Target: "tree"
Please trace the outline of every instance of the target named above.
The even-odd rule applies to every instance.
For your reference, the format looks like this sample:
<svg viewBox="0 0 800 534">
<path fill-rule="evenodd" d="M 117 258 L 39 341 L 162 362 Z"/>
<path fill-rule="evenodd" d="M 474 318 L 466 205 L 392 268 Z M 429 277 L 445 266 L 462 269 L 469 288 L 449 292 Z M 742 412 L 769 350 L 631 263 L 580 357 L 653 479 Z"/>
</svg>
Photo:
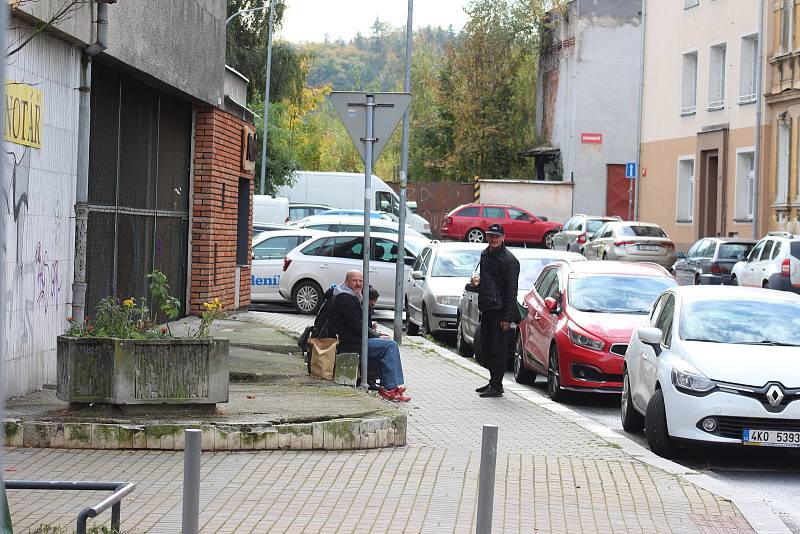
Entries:
<svg viewBox="0 0 800 534">
<path fill-rule="evenodd" d="M 42 33 L 69 19 L 85 5 L 90 4 L 92 0 L 62 0 L 62 3 L 55 8 L 52 13 L 44 13 L 40 22 L 31 26 L 9 27 L 9 32 L 16 35 L 9 42 L 6 48 L 6 60 L 17 53 Z M 37 0 L 7 0 L 13 12 L 26 18 L 31 18 L 28 12 L 35 11 Z M 32 29 L 32 32 L 22 31 Z"/>
</svg>

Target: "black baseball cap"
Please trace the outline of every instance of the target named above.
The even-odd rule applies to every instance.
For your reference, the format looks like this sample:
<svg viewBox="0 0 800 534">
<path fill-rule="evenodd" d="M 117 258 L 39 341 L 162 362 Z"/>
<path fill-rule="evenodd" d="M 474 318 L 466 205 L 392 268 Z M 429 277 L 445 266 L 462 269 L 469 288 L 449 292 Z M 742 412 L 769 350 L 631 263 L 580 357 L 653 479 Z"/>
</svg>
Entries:
<svg viewBox="0 0 800 534">
<path fill-rule="evenodd" d="M 498 224 L 491 224 L 488 228 L 486 232 L 488 234 L 490 234 L 504 236 L 504 230 L 502 226 Z"/>
</svg>

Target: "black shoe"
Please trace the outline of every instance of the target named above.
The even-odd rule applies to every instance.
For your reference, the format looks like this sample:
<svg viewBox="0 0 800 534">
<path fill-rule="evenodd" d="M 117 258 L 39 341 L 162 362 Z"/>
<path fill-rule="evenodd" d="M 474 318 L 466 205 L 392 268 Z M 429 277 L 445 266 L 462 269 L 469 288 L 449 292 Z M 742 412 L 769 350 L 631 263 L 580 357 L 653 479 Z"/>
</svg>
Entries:
<svg viewBox="0 0 800 534">
<path fill-rule="evenodd" d="M 488 390 L 491 386 L 490 384 L 487 384 L 474 390 L 478 393 L 482 393 Z"/>
<path fill-rule="evenodd" d="M 503 389 L 501 388 L 490 387 L 485 391 L 480 393 L 479 396 L 483 398 L 494 397 L 503 397 Z"/>
</svg>

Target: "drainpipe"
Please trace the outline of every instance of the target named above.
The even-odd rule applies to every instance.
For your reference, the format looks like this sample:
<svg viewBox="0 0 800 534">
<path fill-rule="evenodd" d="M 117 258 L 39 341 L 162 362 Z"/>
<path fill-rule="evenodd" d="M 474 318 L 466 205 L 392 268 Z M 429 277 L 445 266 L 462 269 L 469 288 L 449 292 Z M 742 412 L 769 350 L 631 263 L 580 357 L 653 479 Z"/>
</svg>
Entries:
<svg viewBox="0 0 800 534">
<path fill-rule="evenodd" d="M 639 221 L 639 204 L 642 170 L 641 154 L 642 132 L 642 122 L 644 87 L 645 54 L 646 40 L 646 0 L 642 0 L 641 15 L 641 19 L 640 23 L 641 29 L 640 73 L 640 81 L 636 139 L 637 137 L 637 161 L 636 159 L 637 168 L 636 177 L 634 181 L 634 192 L 633 219 Z"/>
<path fill-rule="evenodd" d="M 84 324 L 86 295 L 86 266 L 87 246 L 89 161 L 91 114 L 90 104 L 91 92 L 91 74 L 92 58 L 107 48 L 108 22 L 108 3 L 97 0 L 96 40 L 85 49 L 81 59 L 81 77 L 79 93 L 78 145 L 75 214 L 75 245 L 72 316 L 78 325 Z"/>
<path fill-rule="evenodd" d="M 762 131 L 762 83 L 764 56 L 764 8 L 765 10 L 764 0 L 759 0 L 758 27 L 757 42 L 758 48 L 758 59 L 756 69 L 756 122 L 754 164 L 753 203 L 752 226 L 752 238 L 757 239 L 760 237 L 758 220 L 759 216 L 759 203 L 760 199 L 759 190 L 759 185 L 761 182 L 761 153 Z"/>
</svg>

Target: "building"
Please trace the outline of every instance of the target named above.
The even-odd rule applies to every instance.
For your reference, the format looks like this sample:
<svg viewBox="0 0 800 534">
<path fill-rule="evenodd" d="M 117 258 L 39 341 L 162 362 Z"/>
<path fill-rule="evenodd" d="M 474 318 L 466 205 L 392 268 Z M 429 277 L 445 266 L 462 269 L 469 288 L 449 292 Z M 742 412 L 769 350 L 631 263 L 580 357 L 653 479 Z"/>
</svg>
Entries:
<svg viewBox="0 0 800 534">
<path fill-rule="evenodd" d="M 756 108 L 756 73 L 758 59 L 758 0 L 682 0 L 674 2 L 647 2 L 641 148 L 642 177 L 640 184 L 639 219 L 660 224 L 680 249 L 684 249 L 699 238 L 709 236 L 752 236 L 754 208 Z"/>
<path fill-rule="evenodd" d="M 625 178 L 625 163 L 636 160 L 638 107 L 640 92 L 642 29 L 640 23 L 641 0 L 604 0 L 586 1 L 572 0 L 560 8 L 550 12 L 539 61 L 536 130 L 541 145 L 524 153 L 536 159 L 537 179 L 574 182 L 571 212 L 627 217 L 631 206 L 631 182 Z"/>
<path fill-rule="evenodd" d="M 6 253 L 5 316 L 7 346 L 0 347 L 4 355 L 6 394 L 15 396 L 55 381 L 55 337 L 67 329 L 67 316 L 82 313 L 93 316 L 95 306 L 103 297 L 147 297 L 145 274 L 157 268 L 167 274 L 173 294 L 183 302 L 185 313 L 199 313 L 203 302 L 218 296 L 228 310 L 249 304 L 250 235 L 252 195 L 254 129 L 242 95 L 247 81 L 225 67 L 225 0 L 189 0 L 126 2 L 99 0 L 84 4 L 55 26 L 27 41 L 62 2 L 16 2 L 7 38 L 7 51 L 26 43 L 9 58 L 6 87 L 7 119 L 5 126 L 6 169 L 3 185 Z"/>
</svg>

